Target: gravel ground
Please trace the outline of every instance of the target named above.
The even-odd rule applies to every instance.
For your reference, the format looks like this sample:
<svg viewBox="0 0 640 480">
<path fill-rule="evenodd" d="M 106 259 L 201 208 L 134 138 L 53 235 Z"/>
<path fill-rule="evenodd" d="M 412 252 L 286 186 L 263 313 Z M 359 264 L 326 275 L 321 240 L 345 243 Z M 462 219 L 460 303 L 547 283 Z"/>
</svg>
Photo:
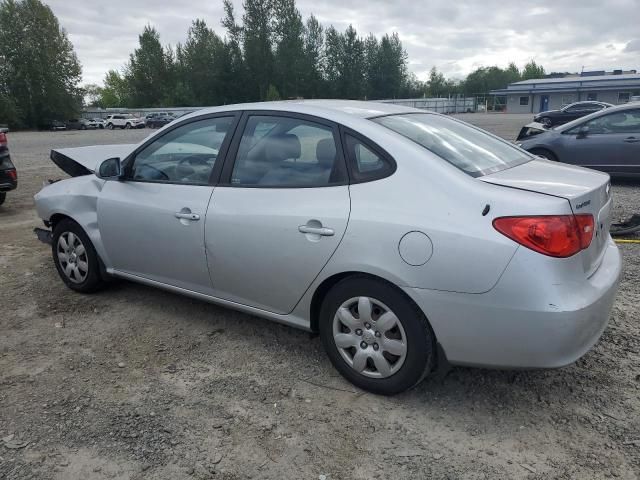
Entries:
<svg viewBox="0 0 640 480">
<path fill-rule="evenodd" d="M 10 133 L 10 147 L 20 175 L 20 186 L 0 209 L 0 478 L 13 479 L 263 479 L 366 479 L 370 478 L 499 479 L 636 479 L 640 473 L 640 275 L 640 245 L 620 245 L 626 267 L 608 329 L 594 349 L 572 366 L 552 371 L 501 371 L 455 368 L 445 378 L 429 379 L 412 391 L 387 399 L 356 390 L 335 373 L 315 336 L 250 316 L 124 281 L 97 295 L 85 296 L 71 292 L 57 277 L 48 247 L 36 241 L 31 229 L 39 224 L 31 199 L 44 179 L 63 176 L 48 159 L 49 148 L 139 141 L 148 131 L 97 131 L 93 132 Z M 511 140 L 530 116 L 473 114 L 462 117 Z M 616 216 L 631 214 L 640 204 L 640 184 L 615 183 Z"/>
</svg>

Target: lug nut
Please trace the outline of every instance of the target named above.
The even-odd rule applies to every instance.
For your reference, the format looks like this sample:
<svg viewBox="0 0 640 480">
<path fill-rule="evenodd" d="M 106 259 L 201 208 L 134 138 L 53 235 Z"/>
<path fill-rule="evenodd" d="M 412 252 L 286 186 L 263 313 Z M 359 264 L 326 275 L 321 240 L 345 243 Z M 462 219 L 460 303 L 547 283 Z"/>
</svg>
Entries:
<svg viewBox="0 0 640 480">
<path fill-rule="evenodd" d="M 356 329 L 355 331 L 356 335 L 361 336 L 363 332 L 362 331 L 361 329 Z"/>
<path fill-rule="evenodd" d="M 373 344 L 373 348 L 376 352 L 379 348 L 379 345 L 376 343 Z"/>
<path fill-rule="evenodd" d="M 363 341 L 360 345 L 362 349 L 363 349 L 367 348 L 368 344 L 367 343 Z"/>
<path fill-rule="evenodd" d="M 370 329 L 371 325 L 369 323 L 365 323 L 365 328 Z"/>
<path fill-rule="evenodd" d="M 375 336 L 379 338 L 380 336 L 381 338 L 381 335 L 379 331 L 376 331 L 375 334 Z"/>
</svg>

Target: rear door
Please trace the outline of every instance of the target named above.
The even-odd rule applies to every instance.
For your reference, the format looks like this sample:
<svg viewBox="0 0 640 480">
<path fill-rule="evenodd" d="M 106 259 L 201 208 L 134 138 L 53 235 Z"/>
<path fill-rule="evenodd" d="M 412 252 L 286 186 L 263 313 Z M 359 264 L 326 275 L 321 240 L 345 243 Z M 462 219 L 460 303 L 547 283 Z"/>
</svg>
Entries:
<svg viewBox="0 0 640 480">
<path fill-rule="evenodd" d="M 207 257 L 215 296 L 279 314 L 290 313 L 338 247 L 348 224 L 350 201 L 346 170 L 337 126 L 324 120 L 307 116 L 274 112 L 248 112 L 244 116 L 226 162 L 220 184 L 214 190 L 205 225 Z"/>
<path fill-rule="evenodd" d="M 590 120 L 563 133 L 562 140 L 563 154 L 561 160 L 566 162 L 616 174 L 640 173 L 640 109 L 616 111 Z M 589 128 L 586 135 L 580 134 L 580 129 L 585 126 Z"/>
<path fill-rule="evenodd" d="M 124 181 L 106 181 L 98 199 L 98 225 L 110 264 L 117 271 L 193 291 L 210 294 L 211 286 L 204 245 L 205 219 L 213 188 L 212 180 L 218 172 L 237 119 L 232 114 L 196 119 L 173 129 L 143 145 L 127 162 Z"/>
</svg>

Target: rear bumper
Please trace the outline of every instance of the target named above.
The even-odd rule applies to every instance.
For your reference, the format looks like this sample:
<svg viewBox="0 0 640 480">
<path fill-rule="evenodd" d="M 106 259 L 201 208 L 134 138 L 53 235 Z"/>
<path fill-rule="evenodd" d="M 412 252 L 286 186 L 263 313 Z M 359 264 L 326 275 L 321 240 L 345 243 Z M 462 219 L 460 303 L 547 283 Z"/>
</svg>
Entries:
<svg viewBox="0 0 640 480">
<path fill-rule="evenodd" d="M 580 282 L 550 283 L 539 288 L 530 280 L 530 276 L 523 277 L 521 269 L 509 267 L 497 285 L 490 292 L 476 295 L 405 288 L 406 292 L 417 302 L 429 319 L 438 340 L 451 364 L 503 368 L 557 368 L 573 363 L 587 352 L 598 340 L 606 327 L 616 294 L 622 266 L 621 258 L 615 243 L 609 240 L 601 265 L 591 277 Z"/>
</svg>

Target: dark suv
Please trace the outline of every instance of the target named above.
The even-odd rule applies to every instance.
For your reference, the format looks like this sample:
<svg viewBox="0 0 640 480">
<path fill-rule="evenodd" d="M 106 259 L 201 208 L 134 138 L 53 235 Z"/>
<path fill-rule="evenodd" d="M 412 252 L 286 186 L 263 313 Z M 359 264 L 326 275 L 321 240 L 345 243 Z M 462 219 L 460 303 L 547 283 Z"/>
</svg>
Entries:
<svg viewBox="0 0 640 480">
<path fill-rule="evenodd" d="M 7 140 L 6 129 L 0 128 L 0 205 L 6 200 L 6 192 L 17 188 L 17 174 L 16 169 L 10 158 Z"/>
</svg>

